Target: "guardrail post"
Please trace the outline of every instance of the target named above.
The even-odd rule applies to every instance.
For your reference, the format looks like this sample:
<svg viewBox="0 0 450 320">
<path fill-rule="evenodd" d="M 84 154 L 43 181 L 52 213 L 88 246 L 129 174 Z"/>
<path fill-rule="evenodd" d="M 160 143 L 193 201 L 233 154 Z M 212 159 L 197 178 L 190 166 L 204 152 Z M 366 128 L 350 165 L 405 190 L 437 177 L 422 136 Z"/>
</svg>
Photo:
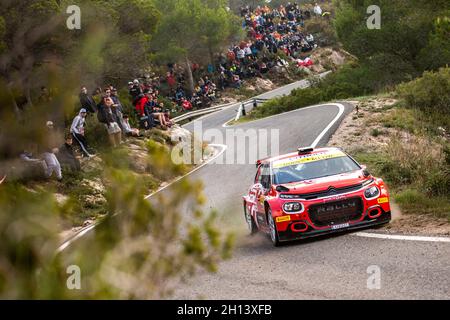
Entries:
<svg viewBox="0 0 450 320">
<path fill-rule="evenodd" d="M 238 121 L 242 112 L 241 109 L 242 109 L 242 105 L 238 108 L 237 113 L 235 119 L 235 121 Z"/>
<path fill-rule="evenodd" d="M 242 116 L 246 116 L 245 104 L 243 102 L 241 106 L 242 108 Z"/>
<path fill-rule="evenodd" d="M 255 98 L 253 101 L 253 108 L 257 108 L 257 101 Z"/>
</svg>

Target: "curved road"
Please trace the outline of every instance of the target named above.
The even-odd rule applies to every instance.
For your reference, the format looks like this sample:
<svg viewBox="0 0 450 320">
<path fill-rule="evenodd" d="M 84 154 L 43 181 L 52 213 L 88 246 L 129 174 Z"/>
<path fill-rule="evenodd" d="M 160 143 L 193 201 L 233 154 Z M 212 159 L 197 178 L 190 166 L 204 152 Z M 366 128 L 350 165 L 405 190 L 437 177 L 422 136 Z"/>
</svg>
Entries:
<svg viewBox="0 0 450 320">
<path fill-rule="evenodd" d="M 256 145 L 255 138 L 250 138 L 245 147 L 236 150 L 228 140 L 228 150 L 216 160 L 191 174 L 189 179 L 203 179 L 207 201 L 206 209 L 216 209 L 220 215 L 219 223 L 222 229 L 237 232 L 237 247 L 231 259 L 220 264 L 218 273 L 200 275 L 177 287 L 174 298 L 183 299 L 371 299 L 450 299 L 450 242 L 427 242 L 369 238 L 349 233 L 293 243 L 275 249 L 265 235 L 248 236 L 243 216 L 241 196 L 247 192 L 255 173 L 255 164 L 218 164 L 226 155 L 231 156 L 247 152 L 248 147 Z M 217 129 L 225 136 L 225 130 L 246 129 L 278 129 L 280 140 L 279 153 L 293 152 L 297 147 L 311 145 L 323 131 L 340 114 L 337 105 L 324 105 L 300 110 L 227 128 L 222 125 L 234 117 L 237 105 L 195 120 L 204 129 Z M 351 106 L 344 103 L 345 111 L 318 142 L 318 146 L 324 146 L 345 115 L 351 111 Z M 292 88 L 305 86 L 305 82 L 299 82 L 259 96 L 265 99 L 289 93 Z M 380 289 L 368 289 L 369 270 L 380 270 Z M 191 131 L 194 127 L 194 122 L 184 126 Z M 208 141 L 214 143 L 224 143 L 221 141 Z"/>
</svg>

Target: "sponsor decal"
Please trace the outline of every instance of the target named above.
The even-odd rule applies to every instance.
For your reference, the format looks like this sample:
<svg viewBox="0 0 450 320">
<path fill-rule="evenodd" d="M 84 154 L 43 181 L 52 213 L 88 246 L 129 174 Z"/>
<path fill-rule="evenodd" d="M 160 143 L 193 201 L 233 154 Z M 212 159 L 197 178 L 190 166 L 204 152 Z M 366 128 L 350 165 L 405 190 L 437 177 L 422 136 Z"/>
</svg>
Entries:
<svg viewBox="0 0 450 320">
<path fill-rule="evenodd" d="M 291 220 L 291 216 L 287 215 L 288 216 L 280 216 L 276 218 L 276 222 L 284 222 L 289 221 Z"/>
<path fill-rule="evenodd" d="M 275 161 L 273 164 L 273 168 L 281 168 L 299 164 L 302 164 L 312 162 L 329 159 L 341 157 L 345 157 L 346 156 L 343 152 L 339 151 L 338 151 L 330 153 L 328 152 L 319 153 L 311 155 L 307 155 L 299 156 L 292 158 Z"/>
<path fill-rule="evenodd" d="M 332 197 L 326 198 L 321 201 L 324 203 L 330 202 L 334 201 L 347 199 L 346 198 L 346 196 L 334 196 Z"/>
<path fill-rule="evenodd" d="M 378 198 L 378 203 L 380 204 L 387 203 L 389 202 L 389 198 L 388 197 L 384 197 L 382 198 Z"/>
<path fill-rule="evenodd" d="M 317 212 L 315 213 L 319 214 L 328 212 L 341 211 L 346 209 L 355 208 L 357 207 L 357 201 L 355 200 L 351 201 L 349 201 L 345 203 L 339 203 L 327 205 L 324 205 L 317 208 Z"/>
</svg>

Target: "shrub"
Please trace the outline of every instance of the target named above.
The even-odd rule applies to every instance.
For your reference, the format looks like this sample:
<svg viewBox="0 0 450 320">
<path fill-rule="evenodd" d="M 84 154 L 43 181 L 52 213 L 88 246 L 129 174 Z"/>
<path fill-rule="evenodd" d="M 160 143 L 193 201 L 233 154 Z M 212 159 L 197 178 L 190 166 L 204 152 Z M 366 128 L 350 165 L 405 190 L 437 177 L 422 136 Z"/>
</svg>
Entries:
<svg viewBox="0 0 450 320">
<path fill-rule="evenodd" d="M 251 115 L 252 118 L 260 118 L 296 109 L 326 101 L 337 99 L 343 99 L 355 96 L 364 95 L 372 91 L 371 86 L 372 78 L 369 74 L 368 69 L 359 66 L 358 64 L 350 63 L 343 67 L 338 71 L 330 75 L 325 79 L 320 81 L 313 79 L 309 88 L 293 90 L 290 95 L 268 101 L 262 106 L 255 110 Z"/>
<path fill-rule="evenodd" d="M 442 68 L 436 72 L 425 72 L 422 77 L 407 83 L 402 84 L 398 86 L 397 91 L 400 97 L 404 99 L 409 107 L 416 108 L 430 113 L 434 112 L 438 112 L 442 114 L 450 114 L 450 68 Z"/>
<path fill-rule="evenodd" d="M 370 133 L 370 135 L 374 137 L 378 137 L 379 135 L 383 134 L 383 132 L 376 128 L 373 128 Z"/>
<path fill-rule="evenodd" d="M 448 197 L 438 197 L 440 196 L 432 197 L 428 196 L 427 194 L 419 190 L 415 189 L 408 189 L 402 191 L 398 193 L 395 197 L 396 202 L 401 206 L 403 213 L 422 214 L 430 214 L 434 215 L 438 217 L 446 217 L 450 222 L 450 202 Z"/>
<path fill-rule="evenodd" d="M 388 159 L 390 159 L 389 164 L 383 167 L 384 174 L 392 181 L 399 185 L 404 184 L 413 184 L 423 191 L 431 195 L 441 195 L 450 194 L 450 176 L 448 168 L 445 163 L 443 149 L 438 145 L 433 144 L 428 139 L 420 138 L 410 138 L 408 142 L 397 137 L 394 137 L 389 144 L 387 150 Z"/>
<path fill-rule="evenodd" d="M 307 33 L 311 33 L 319 42 L 321 46 L 328 46 L 333 45 L 337 43 L 337 37 L 333 27 L 329 20 L 325 19 L 321 17 L 314 17 L 313 17 L 305 23 L 305 29 Z"/>
</svg>

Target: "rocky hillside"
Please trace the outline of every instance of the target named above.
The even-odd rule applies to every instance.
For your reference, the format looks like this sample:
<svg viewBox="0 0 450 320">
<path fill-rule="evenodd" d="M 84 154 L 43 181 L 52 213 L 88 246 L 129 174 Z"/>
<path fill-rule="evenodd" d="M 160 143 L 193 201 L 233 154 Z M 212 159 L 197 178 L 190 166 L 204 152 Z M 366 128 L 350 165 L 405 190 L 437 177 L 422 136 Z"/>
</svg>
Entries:
<svg viewBox="0 0 450 320">
<path fill-rule="evenodd" d="M 354 111 L 348 115 L 331 139 L 329 145 L 343 148 L 347 152 L 353 156 L 362 164 L 366 164 L 373 173 L 383 177 L 389 186 L 393 202 L 393 213 L 394 221 L 386 227 L 386 231 L 416 234 L 443 235 L 450 235 L 450 199 L 438 195 L 433 186 L 439 187 L 446 186 L 438 178 L 442 173 L 439 167 L 444 165 L 445 158 L 444 145 L 450 140 L 450 136 L 443 128 L 437 127 L 433 130 L 436 134 L 430 134 L 432 127 L 427 130 L 428 134 L 419 133 L 421 123 L 416 114 L 409 109 L 402 108 L 394 97 L 388 96 L 374 96 L 349 101 L 355 105 Z M 421 177 L 415 176 L 418 170 Z M 436 171 L 438 176 L 434 176 Z"/>
</svg>

